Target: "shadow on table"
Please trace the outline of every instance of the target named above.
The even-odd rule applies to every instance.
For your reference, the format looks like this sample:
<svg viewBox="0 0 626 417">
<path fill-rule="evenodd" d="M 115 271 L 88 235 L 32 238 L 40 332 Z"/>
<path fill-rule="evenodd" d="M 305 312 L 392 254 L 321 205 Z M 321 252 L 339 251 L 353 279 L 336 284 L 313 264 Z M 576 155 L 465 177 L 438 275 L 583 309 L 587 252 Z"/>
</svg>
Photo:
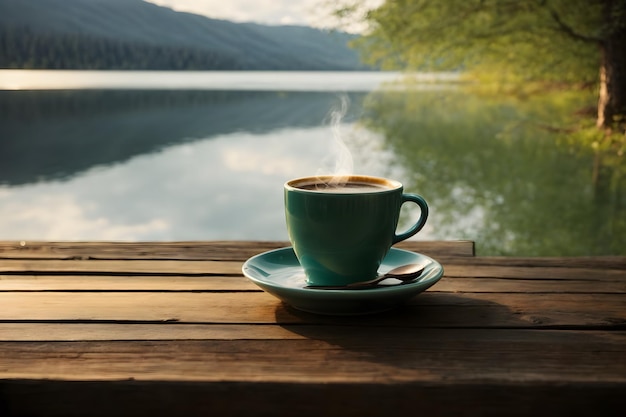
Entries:
<svg viewBox="0 0 626 417">
<path fill-rule="evenodd" d="M 464 368 L 468 363 L 468 356 L 475 356 L 475 366 L 492 366 L 496 362 L 501 363 L 521 348 L 515 347 L 516 339 L 521 337 L 514 329 L 526 328 L 530 325 L 507 306 L 467 295 L 434 292 L 423 294 L 411 300 L 408 304 L 383 313 L 358 316 L 324 316 L 299 311 L 283 303 L 277 305 L 275 312 L 276 322 L 289 331 L 311 340 L 323 342 L 321 347 L 333 355 L 343 355 L 348 361 L 352 357 L 393 368 L 396 376 L 404 370 L 455 367 L 456 358 L 462 361 Z M 506 353 L 494 354 L 494 350 Z"/>
</svg>

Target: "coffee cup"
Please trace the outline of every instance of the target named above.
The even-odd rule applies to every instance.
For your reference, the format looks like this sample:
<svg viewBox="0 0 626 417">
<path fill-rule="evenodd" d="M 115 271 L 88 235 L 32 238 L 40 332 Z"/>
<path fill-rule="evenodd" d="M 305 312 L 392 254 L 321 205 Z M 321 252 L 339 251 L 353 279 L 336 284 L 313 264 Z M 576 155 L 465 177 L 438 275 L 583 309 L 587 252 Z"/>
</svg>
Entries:
<svg viewBox="0 0 626 417">
<path fill-rule="evenodd" d="M 392 245 L 409 238 L 421 230 L 425 224 L 428 216 L 428 206 L 423 197 L 415 194 L 404 194 L 402 183 L 390 179 L 361 175 L 352 175 L 339 180 L 331 176 L 316 176 L 299 178 L 288 181 L 284 186 L 285 212 L 288 234 L 294 251 L 306 274 L 308 285 L 343 285 L 371 279 L 377 276 L 379 267 Z M 419 219 L 405 231 L 398 234 L 396 230 L 402 205 L 409 202 L 416 204 L 420 210 Z"/>
</svg>

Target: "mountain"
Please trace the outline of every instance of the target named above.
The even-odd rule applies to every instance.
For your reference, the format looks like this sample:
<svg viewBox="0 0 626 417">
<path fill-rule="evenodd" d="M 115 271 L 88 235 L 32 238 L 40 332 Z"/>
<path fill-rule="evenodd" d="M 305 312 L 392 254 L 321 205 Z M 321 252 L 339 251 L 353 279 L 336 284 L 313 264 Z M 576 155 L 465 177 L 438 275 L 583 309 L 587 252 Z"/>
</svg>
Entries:
<svg viewBox="0 0 626 417">
<path fill-rule="evenodd" d="M 355 36 L 342 32 L 330 32 L 303 26 L 269 26 L 251 23 L 236 23 L 173 10 L 140 0 L 0 0 L 0 68 L 109 69 L 286 70 L 348 70 L 369 69 L 360 63 L 357 53 L 346 45 Z"/>
</svg>

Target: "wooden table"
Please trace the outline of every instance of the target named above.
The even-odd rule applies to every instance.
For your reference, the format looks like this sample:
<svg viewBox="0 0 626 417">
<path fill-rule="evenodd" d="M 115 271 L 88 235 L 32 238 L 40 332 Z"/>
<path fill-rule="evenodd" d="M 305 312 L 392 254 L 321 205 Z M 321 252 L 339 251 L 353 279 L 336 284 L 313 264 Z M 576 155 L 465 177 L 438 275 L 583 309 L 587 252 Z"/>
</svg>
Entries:
<svg viewBox="0 0 626 417">
<path fill-rule="evenodd" d="M 445 278 L 402 308 L 378 315 L 354 317 L 328 317 L 299 312 L 260 290 L 240 274 L 242 262 L 255 254 L 287 244 L 279 242 L 95 243 L 58 243 L 0 242 L 0 416 L 192 416 L 265 415 L 322 416 L 419 415 L 430 416 L 521 416 L 626 415 L 626 257 L 579 258 L 516 258 L 474 257 L 472 242 L 412 242 L 399 245 L 434 257 L 445 266 Z"/>
</svg>

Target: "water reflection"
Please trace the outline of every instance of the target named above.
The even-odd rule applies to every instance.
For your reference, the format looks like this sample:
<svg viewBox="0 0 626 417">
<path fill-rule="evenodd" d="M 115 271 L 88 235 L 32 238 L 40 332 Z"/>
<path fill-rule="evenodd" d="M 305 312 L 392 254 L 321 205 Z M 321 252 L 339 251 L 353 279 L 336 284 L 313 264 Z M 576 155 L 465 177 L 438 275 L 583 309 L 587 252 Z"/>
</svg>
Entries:
<svg viewBox="0 0 626 417">
<path fill-rule="evenodd" d="M 71 91 L 0 91 L 0 137 L 4 138 L 0 143 L 0 184 L 21 184 L 54 178 L 64 178 L 97 165 L 108 165 L 125 161 L 134 156 L 153 152 L 171 145 L 234 132 L 254 132 L 261 133 L 288 127 L 311 127 L 323 125 L 330 109 L 337 104 L 337 94 L 308 92 L 200 91 L 114 91 L 75 90 Z M 360 111 L 359 106 L 363 93 L 351 93 L 352 107 L 345 120 L 353 120 Z"/>
<path fill-rule="evenodd" d="M 388 92 L 369 96 L 366 106 L 368 115 L 365 121 L 369 127 L 380 132 L 386 137 L 388 145 L 398 156 L 408 175 L 404 182 L 429 197 L 434 208 L 430 222 L 433 234 L 438 238 L 464 237 L 477 241 L 477 252 L 485 254 L 526 255 L 590 255 L 626 253 L 626 184 L 616 168 L 612 170 L 615 175 L 607 175 L 593 182 L 594 154 L 560 145 L 551 132 L 539 128 L 539 113 L 550 114 L 553 123 L 565 110 L 558 104 L 544 103 L 544 107 L 528 115 L 518 106 L 485 100 L 459 92 L 442 95 Z"/>
<path fill-rule="evenodd" d="M 314 173 L 328 156 L 328 149 L 331 144 L 330 129 L 324 126 L 309 128 L 288 128 L 265 133 L 236 133 L 216 136 L 209 139 L 172 146 L 155 153 L 136 156 L 123 164 L 95 167 L 80 175 L 64 181 L 58 180 L 25 186 L 0 189 L 0 229 L 4 238 L 25 239 L 170 240 L 245 239 L 287 239 L 282 206 L 282 183 L 291 178 Z M 360 129 L 346 123 L 342 128 L 343 135 L 348 139 Z M 370 163 L 368 168 L 379 175 L 386 174 L 386 166 Z M 355 158 L 361 160 L 357 151 Z"/>
<path fill-rule="evenodd" d="M 0 239 L 103 240 L 287 239 L 282 206 L 282 184 L 290 178 L 316 173 L 332 160 L 333 132 L 327 117 L 332 108 L 342 103 L 337 93 L 271 92 L 165 91 L 40 91 L 38 92 L 0 92 L 0 133 L 4 139 L 0 144 L 0 185 L 0 221 Z M 359 116 L 363 93 L 348 94 L 351 105 L 338 131 L 346 141 L 362 141 L 354 152 L 357 162 L 364 151 L 367 156 L 357 167 L 378 175 L 386 175 L 388 154 L 370 161 L 369 154 L 382 148 L 382 137 L 375 137 L 353 123 Z"/>
<path fill-rule="evenodd" d="M 88 91 L 0 91 L 0 239 L 140 240 L 287 239 L 282 208 L 282 184 L 288 179 L 318 172 L 332 157 L 332 131 L 326 116 L 340 101 L 337 94 L 324 92 L 220 91 Z M 623 166 L 607 166 L 592 154 L 559 144 L 548 132 L 526 122 L 543 114 L 560 115 L 564 110 L 547 102 L 530 112 L 513 104 L 495 103 L 456 91 L 435 91 L 352 93 L 350 111 L 340 128 L 341 136 L 352 153 L 356 172 L 401 179 L 408 190 L 425 195 L 431 207 L 431 217 L 418 239 L 470 239 L 476 241 L 479 255 L 586 255 L 626 254 L 626 185 L 622 178 Z M 403 213 L 403 225 L 411 221 L 411 212 Z"/>
<path fill-rule="evenodd" d="M 262 216 L 271 216 L 279 210 L 280 195 L 270 189 L 274 178 L 280 185 L 281 173 L 272 169 L 286 169 L 293 164 L 289 158 L 282 155 L 284 146 L 274 149 L 272 156 L 270 147 L 260 146 L 255 135 L 240 135 L 236 137 L 226 135 L 192 144 L 178 145 L 157 153 L 135 157 L 124 164 L 92 169 L 80 176 L 68 181 L 56 181 L 10 190 L 4 199 L 9 201 L 0 208 L 3 219 L 11 218 L 10 224 L 3 224 L 3 233 L 28 239 L 37 236 L 46 239 L 62 236 L 72 239 L 93 238 L 131 240 L 151 239 L 164 240 L 180 238 L 195 239 L 226 237 L 231 238 L 240 237 L 261 238 L 267 231 L 263 226 L 276 224 L 275 218 L 268 221 Z M 266 192 L 270 193 L 263 198 L 259 196 Z M 258 171 L 252 175 L 245 174 L 252 171 Z"/>
</svg>

